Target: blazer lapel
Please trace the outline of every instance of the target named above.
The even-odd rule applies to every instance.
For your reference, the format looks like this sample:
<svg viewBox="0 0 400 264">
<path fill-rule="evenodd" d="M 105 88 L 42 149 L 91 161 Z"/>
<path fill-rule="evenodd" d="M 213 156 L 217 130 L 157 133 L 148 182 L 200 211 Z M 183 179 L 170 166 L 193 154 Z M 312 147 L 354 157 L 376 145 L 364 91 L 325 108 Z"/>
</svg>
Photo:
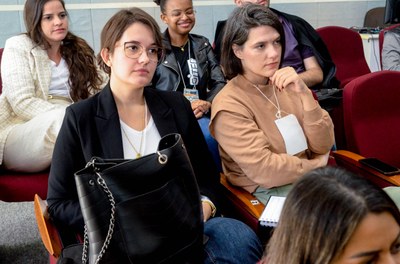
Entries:
<svg viewBox="0 0 400 264">
<path fill-rule="evenodd" d="M 178 129 L 176 126 L 176 120 L 172 109 L 162 98 L 158 92 L 154 88 L 150 87 L 146 87 L 144 91 L 144 95 L 151 114 L 153 118 L 155 124 L 159 132 L 161 137 L 171 133 L 179 133 Z"/>
<path fill-rule="evenodd" d="M 100 93 L 98 97 L 96 108 L 97 110 L 95 118 L 95 122 L 97 127 L 98 134 L 102 148 L 102 152 L 106 155 L 104 158 L 123 158 L 123 150 L 119 116 L 117 110 L 117 108 L 109 85 L 108 83 Z"/>
<path fill-rule="evenodd" d="M 104 158 L 123 158 L 123 150 L 120 123 L 119 117 L 115 103 L 109 84 L 108 83 L 98 96 L 97 105 L 95 106 L 97 110 L 95 118 L 98 134 L 102 148 L 103 148 Z M 155 89 L 151 87 L 146 87 L 144 90 L 144 95 L 150 112 L 161 137 L 171 133 L 180 133 L 176 125 L 176 120 L 172 108 L 166 103 Z"/>
<path fill-rule="evenodd" d="M 39 86 L 41 90 L 36 92 L 38 93 L 36 94 L 43 95 L 43 91 L 45 94 L 44 96 L 47 96 L 49 92 L 49 88 L 51 80 L 51 63 L 49 58 L 45 50 L 43 50 L 39 45 L 31 50 L 35 63 L 36 68 L 38 73 L 37 75 Z M 47 100 L 47 98 L 45 97 L 43 98 Z"/>
</svg>

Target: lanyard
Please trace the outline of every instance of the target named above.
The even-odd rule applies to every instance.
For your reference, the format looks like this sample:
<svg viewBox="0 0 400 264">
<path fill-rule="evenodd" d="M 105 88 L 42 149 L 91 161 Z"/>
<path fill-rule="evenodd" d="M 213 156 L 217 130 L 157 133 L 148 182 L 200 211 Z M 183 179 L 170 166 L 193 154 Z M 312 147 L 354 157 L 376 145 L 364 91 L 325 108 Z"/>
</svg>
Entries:
<svg viewBox="0 0 400 264">
<path fill-rule="evenodd" d="M 185 89 L 187 88 L 184 75 L 183 74 L 181 67 L 178 61 L 177 65 L 178 64 L 179 71 L 182 82 L 183 82 L 184 88 Z M 188 59 L 189 57 L 188 62 L 191 58 L 191 50 L 190 39 L 188 39 Z M 196 89 L 196 85 L 195 86 L 194 84 L 193 89 Z M 190 72 L 189 74 L 191 74 Z"/>
</svg>

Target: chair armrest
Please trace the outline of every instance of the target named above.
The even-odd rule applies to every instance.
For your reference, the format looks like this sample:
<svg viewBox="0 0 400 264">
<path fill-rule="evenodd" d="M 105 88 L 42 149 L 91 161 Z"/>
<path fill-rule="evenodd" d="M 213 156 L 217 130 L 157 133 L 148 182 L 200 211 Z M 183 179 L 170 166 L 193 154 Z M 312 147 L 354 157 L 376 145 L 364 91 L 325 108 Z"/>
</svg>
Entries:
<svg viewBox="0 0 400 264">
<path fill-rule="evenodd" d="M 220 181 L 224 188 L 225 193 L 230 201 L 239 206 L 252 216 L 258 220 L 262 213 L 265 207 L 257 198 L 248 192 L 243 189 L 239 187 L 234 186 L 228 182 L 225 174 L 221 173 L 220 176 Z"/>
<path fill-rule="evenodd" d="M 35 194 L 34 199 L 34 209 L 37 223 L 40 235 L 43 243 L 48 252 L 53 256 L 57 258 L 61 255 L 62 243 L 60 239 L 58 231 L 55 226 L 52 222 L 48 214 L 47 209 L 47 203 L 44 199 L 43 201 L 38 194 Z"/>
<path fill-rule="evenodd" d="M 342 167 L 354 173 L 364 177 L 370 180 L 379 186 L 383 188 L 389 186 L 400 186 L 400 174 L 392 176 L 387 176 L 373 169 L 359 163 L 360 158 L 361 159 L 365 157 L 350 151 L 344 150 L 338 150 L 332 152 L 333 155 L 338 166 Z"/>
</svg>

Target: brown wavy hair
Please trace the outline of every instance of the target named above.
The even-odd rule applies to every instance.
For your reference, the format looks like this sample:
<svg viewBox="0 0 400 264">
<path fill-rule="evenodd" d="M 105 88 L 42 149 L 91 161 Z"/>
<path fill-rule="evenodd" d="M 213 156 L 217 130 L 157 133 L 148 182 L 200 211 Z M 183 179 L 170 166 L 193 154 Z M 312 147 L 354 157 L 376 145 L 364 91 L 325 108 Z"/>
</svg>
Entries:
<svg viewBox="0 0 400 264">
<path fill-rule="evenodd" d="M 76 101 L 86 98 L 100 90 L 100 86 L 103 81 L 98 72 L 98 69 L 96 63 L 94 50 L 90 47 L 86 41 L 70 32 L 68 32 L 61 46 L 61 54 L 68 66 L 69 72 L 69 83 L 71 87 L 70 95 L 73 100 Z M 25 25 L 27 30 L 26 34 L 31 38 L 33 42 L 39 46 L 41 46 L 46 50 L 51 47 L 50 43 L 46 40 L 41 27 L 41 23 L 44 5 L 51 0 L 27 0 L 24 7 L 24 17 Z M 68 14 L 63 0 L 59 0 L 67 14 Z"/>
</svg>

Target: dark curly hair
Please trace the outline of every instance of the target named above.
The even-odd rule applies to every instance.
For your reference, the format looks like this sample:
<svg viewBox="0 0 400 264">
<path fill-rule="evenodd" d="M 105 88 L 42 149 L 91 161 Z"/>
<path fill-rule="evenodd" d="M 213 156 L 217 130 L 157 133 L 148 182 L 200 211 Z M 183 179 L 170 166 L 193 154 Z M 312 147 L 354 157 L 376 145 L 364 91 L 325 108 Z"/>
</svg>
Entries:
<svg viewBox="0 0 400 264">
<path fill-rule="evenodd" d="M 157 4 L 159 7 L 160 5 L 160 9 L 162 13 L 165 13 L 165 7 L 166 3 L 170 0 L 153 0 L 153 2 Z"/>
<path fill-rule="evenodd" d="M 70 32 L 68 32 L 61 47 L 61 54 L 68 66 L 69 72 L 69 83 L 71 87 L 70 95 L 73 100 L 76 101 L 87 98 L 92 94 L 100 90 L 100 86 L 103 81 L 98 73 L 98 69 L 96 65 L 95 54 L 93 50 L 86 41 Z M 51 47 L 50 43 L 46 40 L 43 32 L 41 28 L 41 23 L 44 5 L 51 0 L 27 0 L 24 7 L 24 17 L 25 25 L 27 30 L 26 34 L 31 38 L 33 42 L 39 46 L 43 46 L 46 50 Z M 64 0 L 59 0 L 66 12 Z"/>
<path fill-rule="evenodd" d="M 161 12 L 165 12 L 165 8 L 166 2 L 169 0 L 153 0 L 153 2 L 157 4 L 159 7 L 160 5 Z"/>
</svg>

